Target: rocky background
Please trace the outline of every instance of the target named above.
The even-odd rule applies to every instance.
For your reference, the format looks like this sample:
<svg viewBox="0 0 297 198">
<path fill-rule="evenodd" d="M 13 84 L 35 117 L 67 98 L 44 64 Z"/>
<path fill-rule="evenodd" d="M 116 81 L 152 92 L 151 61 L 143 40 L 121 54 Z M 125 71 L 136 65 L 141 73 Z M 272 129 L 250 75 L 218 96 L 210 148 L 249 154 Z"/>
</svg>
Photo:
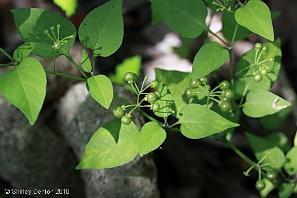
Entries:
<svg viewBox="0 0 297 198">
<path fill-rule="evenodd" d="M 49 80 L 47 98 L 39 119 L 35 127 L 30 127 L 22 114 L 7 103 L 0 97 L 0 196 L 2 198 L 2 193 L 5 188 L 71 189 L 68 197 L 79 198 L 193 198 L 199 197 L 206 198 L 248 198 L 259 197 L 254 186 L 255 177 L 246 177 L 241 173 L 248 167 L 229 150 L 218 142 L 207 140 L 189 140 L 174 132 L 168 132 L 168 138 L 162 147 L 153 154 L 143 158 L 138 158 L 125 166 L 113 169 L 101 170 L 78 171 L 74 170 L 83 152 L 86 145 L 94 131 L 103 124 L 113 119 L 110 112 L 102 109 L 92 100 L 88 96 L 84 84 L 51 76 Z M 151 16 L 149 4 L 143 0 L 125 0 L 125 36 L 123 44 L 119 51 L 109 58 L 97 60 L 98 72 L 109 75 L 114 72 L 116 64 L 133 55 L 141 55 L 143 62 L 143 72 L 152 79 L 154 74 L 152 70 L 156 67 L 186 71 L 191 69 L 190 62 L 204 39 L 199 38 L 193 41 L 191 45 L 187 47 L 186 55 L 181 58 L 172 49 L 181 45 L 181 40 L 162 25 L 151 26 Z M 268 2 L 273 9 L 282 12 L 275 22 L 277 34 L 282 39 L 283 55 L 283 72 L 274 89 L 287 97 L 295 99 L 297 63 L 297 22 L 297 1 L 293 0 L 277 1 L 272 0 Z M 0 0 L 0 47 L 4 48 L 11 52 L 21 42 L 16 32 L 9 10 L 18 7 L 42 7 L 63 13 L 49 1 L 41 0 Z M 103 3 L 99 0 L 80 0 L 77 14 L 70 19 L 77 25 L 91 9 Z M 257 41 L 258 37 L 252 37 L 247 40 L 237 44 L 238 55 L 251 48 L 251 44 Z M 281 130 L 292 138 L 296 120 L 293 114 Z M 75 74 L 71 67 L 63 58 L 57 60 L 57 67 L 71 73 Z M 240 132 L 235 138 L 236 143 L 250 155 L 247 145 Z M 115 88 L 117 93 L 129 100 L 131 96 L 119 88 Z M 76 45 L 72 51 L 73 57 L 79 58 L 80 48 Z M 54 63 L 49 60 L 42 60 L 44 67 L 52 67 Z M 215 29 L 220 26 L 219 18 L 214 20 L 211 26 Z M 0 54 L 0 62 L 5 61 Z M 260 133 L 262 129 L 255 127 Z M 270 197 L 277 197 L 273 193 Z"/>
</svg>

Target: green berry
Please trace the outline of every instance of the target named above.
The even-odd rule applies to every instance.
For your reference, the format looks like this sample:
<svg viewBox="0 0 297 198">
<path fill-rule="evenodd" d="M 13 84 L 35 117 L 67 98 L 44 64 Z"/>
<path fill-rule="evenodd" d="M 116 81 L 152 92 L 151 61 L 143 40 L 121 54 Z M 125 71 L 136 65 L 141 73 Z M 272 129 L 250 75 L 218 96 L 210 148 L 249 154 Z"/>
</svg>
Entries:
<svg viewBox="0 0 297 198">
<path fill-rule="evenodd" d="M 227 89 L 223 91 L 223 97 L 230 99 L 232 99 L 234 96 L 234 94 L 232 90 L 228 89 Z"/>
<path fill-rule="evenodd" d="M 158 98 L 156 94 L 152 92 L 150 93 L 148 93 L 146 97 L 148 102 L 152 104 L 156 102 Z"/>
<path fill-rule="evenodd" d="M 161 97 L 161 95 L 160 91 L 156 91 L 154 92 L 158 99 L 159 98 Z"/>
<path fill-rule="evenodd" d="M 260 43 L 256 43 L 255 46 L 256 49 L 261 49 L 262 48 L 262 44 Z"/>
<path fill-rule="evenodd" d="M 231 106 L 230 102 L 222 101 L 221 101 L 219 105 L 219 106 L 221 110 L 221 111 L 226 112 L 230 111 L 231 107 Z"/>
<path fill-rule="evenodd" d="M 276 173 L 272 171 L 267 173 L 267 178 L 271 180 L 274 180 L 276 177 Z"/>
<path fill-rule="evenodd" d="M 256 182 L 256 188 L 260 191 L 262 191 L 265 187 L 265 182 L 262 180 L 260 180 Z"/>
<path fill-rule="evenodd" d="M 230 88 L 231 85 L 230 85 L 229 81 L 228 81 L 225 80 L 221 82 L 220 85 L 219 85 L 222 90 L 224 90 Z"/>
<path fill-rule="evenodd" d="M 122 107 L 116 107 L 113 111 L 113 115 L 118 118 L 120 118 L 124 115 L 124 111 Z"/>
<path fill-rule="evenodd" d="M 260 69 L 261 76 L 262 75 L 266 75 L 267 74 L 267 70 L 264 68 Z"/>
<path fill-rule="evenodd" d="M 230 99 L 225 97 L 221 97 L 223 98 L 220 98 L 220 102 L 226 102 L 230 103 Z"/>
<path fill-rule="evenodd" d="M 137 75 L 136 74 L 131 72 L 127 72 L 124 77 L 125 81 L 129 83 L 131 83 L 135 81 L 137 77 Z"/>
<path fill-rule="evenodd" d="M 126 115 L 121 118 L 121 123 L 127 125 L 129 125 L 131 122 L 131 118 L 128 116 Z"/>
<path fill-rule="evenodd" d="M 208 83 L 208 79 L 205 77 L 204 77 L 199 80 L 202 84 L 207 84 Z"/>
<path fill-rule="evenodd" d="M 256 73 L 256 75 L 255 73 L 253 77 L 255 81 L 260 82 L 262 79 L 262 75 L 260 73 Z"/>
<path fill-rule="evenodd" d="M 263 46 L 262 49 L 265 53 L 268 49 L 267 46 Z"/>
<path fill-rule="evenodd" d="M 194 93 L 192 89 L 190 88 L 188 88 L 185 92 L 186 96 L 189 98 L 193 97 L 194 95 Z"/>
<path fill-rule="evenodd" d="M 159 86 L 159 82 L 156 80 L 155 80 L 151 82 L 150 87 L 153 89 L 157 90 Z"/>
<path fill-rule="evenodd" d="M 159 110 L 160 110 L 160 105 L 157 103 L 156 103 L 152 105 L 152 110 L 155 112 Z"/>
<path fill-rule="evenodd" d="M 190 86 L 193 88 L 198 88 L 200 83 L 199 84 L 199 80 L 191 80 L 190 82 Z"/>
</svg>

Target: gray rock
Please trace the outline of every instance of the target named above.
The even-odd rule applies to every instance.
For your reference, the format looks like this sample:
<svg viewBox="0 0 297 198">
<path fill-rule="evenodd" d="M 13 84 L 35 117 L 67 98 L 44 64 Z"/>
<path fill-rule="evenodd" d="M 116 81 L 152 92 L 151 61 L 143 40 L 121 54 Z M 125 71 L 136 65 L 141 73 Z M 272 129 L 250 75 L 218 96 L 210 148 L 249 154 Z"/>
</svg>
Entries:
<svg viewBox="0 0 297 198">
<path fill-rule="evenodd" d="M 79 174 L 73 170 L 77 161 L 77 159 L 70 148 L 65 143 L 62 137 L 57 136 L 54 132 L 45 127 L 38 126 L 30 127 L 27 120 L 25 118 L 20 112 L 0 98 L 0 166 L 0 176 L 9 182 L 15 187 L 19 188 L 34 189 L 43 189 L 45 188 L 49 189 L 68 188 L 73 196 L 71 196 L 80 198 L 84 196 L 83 182 Z"/>
<path fill-rule="evenodd" d="M 126 165 L 117 168 L 101 170 L 85 170 L 81 171 L 85 184 L 86 193 L 88 198 L 156 198 L 160 196 L 157 189 L 156 174 L 156 169 L 153 160 L 149 156 L 144 158 L 138 158 Z M 61 130 L 66 139 L 69 143 L 79 158 L 81 158 L 86 145 L 95 131 L 104 124 L 114 119 L 110 110 L 106 110 L 101 107 L 92 99 L 88 97 L 83 103 L 81 99 L 86 97 L 85 85 L 76 85 L 66 94 L 60 105 L 59 117 Z M 116 93 L 121 93 L 117 96 L 118 100 L 114 103 L 119 103 L 119 101 L 127 100 L 129 96 L 121 90 L 117 88 Z M 72 104 L 71 107 L 66 104 Z"/>
</svg>

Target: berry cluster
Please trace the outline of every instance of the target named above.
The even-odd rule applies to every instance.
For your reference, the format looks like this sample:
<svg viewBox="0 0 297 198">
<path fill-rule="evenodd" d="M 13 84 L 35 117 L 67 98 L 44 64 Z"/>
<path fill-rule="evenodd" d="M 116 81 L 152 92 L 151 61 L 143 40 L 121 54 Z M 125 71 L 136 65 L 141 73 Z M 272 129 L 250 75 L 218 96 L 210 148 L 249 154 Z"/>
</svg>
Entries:
<svg viewBox="0 0 297 198">
<path fill-rule="evenodd" d="M 232 99 L 234 98 L 234 94 L 232 90 L 230 89 L 231 85 L 230 85 L 229 81 L 223 80 L 219 85 L 219 86 L 222 91 L 220 96 L 219 97 L 220 100 L 218 104 L 219 104 L 220 109 L 224 112 L 227 112 L 231 110 L 232 108 Z"/>
<path fill-rule="evenodd" d="M 132 113 L 136 110 L 138 109 L 147 107 L 151 109 L 154 113 L 158 112 L 162 109 L 165 108 L 158 103 L 157 102 L 161 97 L 161 92 L 160 94 L 159 88 L 160 86 L 158 81 L 156 80 L 152 81 L 147 87 L 144 87 L 145 81 L 146 83 L 147 78 L 145 77 L 142 83 L 142 86 L 139 88 L 136 83 L 137 75 L 131 72 L 127 72 L 124 77 L 125 81 L 131 86 L 137 96 L 137 99 L 136 104 L 117 106 L 113 111 L 113 115 L 118 118 L 121 118 L 121 122 L 124 124 L 129 125 L 131 122 Z M 153 92 L 146 93 L 146 92 L 149 88 L 153 90 Z M 144 104 L 145 102 L 147 103 L 148 102 L 150 104 Z"/>
<path fill-rule="evenodd" d="M 185 92 L 186 96 L 189 98 L 193 98 L 195 96 L 199 96 L 197 95 L 201 92 L 198 91 L 199 88 L 204 87 L 209 88 L 208 83 L 208 82 L 207 78 L 203 78 L 199 79 L 195 79 L 190 81 L 190 88 L 187 88 Z"/>
<path fill-rule="evenodd" d="M 253 76 L 254 80 L 258 82 L 262 80 L 263 76 L 267 75 L 268 71 L 269 73 L 269 68 L 265 63 L 271 60 L 268 60 L 260 61 L 263 54 L 264 55 L 267 51 L 268 50 L 267 46 L 263 46 L 262 44 L 258 43 L 255 46 L 256 51 L 255 54 L 255 65 L 257 66 L 254 72 L 253 71 Z"/>
</svg>

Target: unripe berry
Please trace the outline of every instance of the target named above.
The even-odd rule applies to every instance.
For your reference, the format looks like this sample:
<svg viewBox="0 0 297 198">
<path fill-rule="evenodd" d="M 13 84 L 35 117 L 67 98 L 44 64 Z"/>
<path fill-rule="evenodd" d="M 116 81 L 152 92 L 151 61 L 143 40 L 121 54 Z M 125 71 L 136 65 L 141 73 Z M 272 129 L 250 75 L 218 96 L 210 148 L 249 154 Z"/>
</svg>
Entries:
<svg viewBox="0 0 297 198">
<path fill-rule="evenodd" d="M 137 77 L 137 75 L 136 74 L 131 72 L 127 72 L 124 77 L 125 81 L 129 83 L 131 83 L 135 81 Z"/>
<path fill-rule="evenodd" d="M 188 88 L 185 92 L 186 96 L 189 98 L 193 97 L 194 95 L 194 93 L 192 89 L 190 88 Z"/>
<path fill-rule="evenodd" d="M 254 79 L 254 80 L 258 82 L 262 80 L 262 75 L 260 73 L 256 73 L 256 75 L 255 73 L 253 77 Z"/>
<path fill-rule="evenodd" d="M 131 118 L 128 116 L 126 115 L 121 118 L 121 123 L 127 125 L 129 125 L 131 122 Z"/>
<path fill-rule="evenodd" d="M 118 118 L 120 118 L 124 115 L 124 111 L 122 107 L 116 107 L 113 111 L 113 115 Z"/>
<path fill-rule="evenodd" d="M 159 82 L 156 80 L 155 80 L 151 82 L 150 87 L 153 89 L 157 90 L 159 86 Z"/>
<path fill-rule="evenodd" d="M 190 86 L 193 88 L 198 88 L 199 86 L 199 81 L 197 80 L 191 80 L 190 82 Z"/>
<path fill-rule="evenodd" d="M 261 49 L 262 48 L 262 44 L 260 43 L 256 43 L 255 46 L 256 49 Z"/>
<path fill-rule="evenodd" d="M 232 90 L 228 89 L 227 89 L 223 91 L 223 97 L 230 99 L 232 99 L 234 96 L 234 94 Z"/>
<path fill-rule="evenodd" d="M 155 112 L 160 110 L 160 105 L 157 103 L 156 103 L 152 105 L 152 110 Z"/>
<path fill-rule="evenodd" d="M 221 101 L 219 105 L 219 106 L 221 110 L 221 111 L 226 112 L 230 111 L 231 107 L 231 104 L 230 103 L 225 101 Z"/>
<path fill-rule="evenodd" d="M 219 85 L 222 90 L 224 90 L 230 88 L 230 84 L 229 81 L 224 80 L 224 81 L 221 82 L 220 85 Z"/>
<path fill-rule="evenodd" d="M 152 104 L 156 102 L 158 98 L 156 94 L 152 92 L 150 93 L 148 93 L 146 97 L 148 102 Z"/>
<path fill-rule="evenodd" d="M 265 182 L 262 180 L 260 180 L 256 182 L 256 188 L 260 191 L 262 191 L 265 187 Z"/>
</svg>

